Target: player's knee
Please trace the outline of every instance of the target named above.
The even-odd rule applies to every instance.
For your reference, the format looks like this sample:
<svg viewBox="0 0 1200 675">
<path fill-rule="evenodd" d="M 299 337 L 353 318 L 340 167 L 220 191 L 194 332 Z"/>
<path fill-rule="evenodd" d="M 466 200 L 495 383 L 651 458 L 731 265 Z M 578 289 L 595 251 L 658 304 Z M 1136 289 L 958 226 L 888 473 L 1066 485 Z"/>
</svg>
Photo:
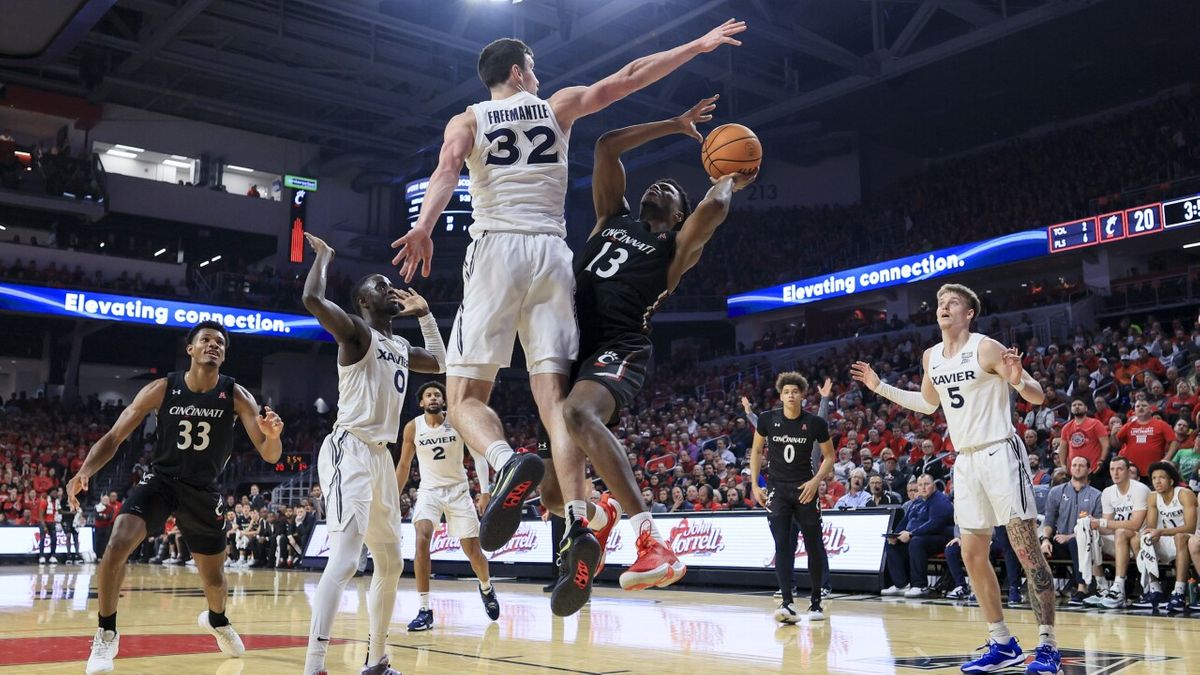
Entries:
<svg viewBox="0 0 1200 675">
<path fill-rule="evenodd" d="M 1135 534 L 1132 530 L 1124 529 L 1119 529 L 1116 533 L 1116 540 L 1119 542 L 1124 542 L 1128 543 L 1133 539 Z"/>
<path fill-rule="evenodd" d="M 568 398 L 564 403 L 562 412 L 564 420 L 569 427 L 578 428 L 602 424 L 599 416 L 591 406 L 586 402 L 571 398 Z"/>
</svg>

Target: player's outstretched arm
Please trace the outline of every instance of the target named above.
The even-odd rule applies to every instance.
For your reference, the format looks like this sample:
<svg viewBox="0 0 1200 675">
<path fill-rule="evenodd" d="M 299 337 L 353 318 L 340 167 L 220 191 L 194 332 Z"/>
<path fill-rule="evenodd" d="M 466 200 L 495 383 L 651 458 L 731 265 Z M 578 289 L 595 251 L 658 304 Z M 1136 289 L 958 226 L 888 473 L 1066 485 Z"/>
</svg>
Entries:
<svg viewBox="0 0 1200 675">
<path fill-rule="evenodd" d="M 474 144 L 476 129 L 474 113 L 470 109 L 452 118 L 447 124 L 437 166 L 430 178 L 417 221 L 410 231 L 400 238 L 392 242 L 391 248 L 399 250 L 392 260 L 392 264 L 400 267 L 400 273 L 406 283 L 411 283 L 419 265 L 422 277 L 429 277 L 433 247 L 431 238 L 434 225 L 446 207 L 458 183 L 462 168 Z"/>
<path fill-rule="evenodd" d="M 415 453 L 415 419 L 409 421 L 405 426 L 403 431 L 400 456 L 396 469 L 396 477 L 399 493 L 403 494 L 411 472 L 411 466 Z"/>
<path fill-rule="evenodd" d="M 268 406 L 263 407 L 261 414 L 257 402 L 252 394 L 241 385 L 235 385 L 234 390 L 235 411 L 254 446 L 264 461 L 273 464 L 279 460 L 282 454 L 282 447 L 280 438 L 284 425 L 280 417 Z"/>
<path fill-rule="evenodd" d="M 335 255 L 334 249 L 322 239 L 310 233 L 305 233 L 305 237 L 316 255 L 306 278 L 302 296 L 302 301 L 306 309 L 317 319 L 321 326 L 333 336 L 340 346 L 345 345 L 355 347 L 361 351 L 366 346 L 366 326 L 361 320 L 357 321 L 338 305 L 326 298 L 327 274 L 328 268 Z M 354 362 L 359 359 L 355 358 L 349 362 Z"/>
<path fill-rule="evenodd" d="M 851 365 L 851 375 L 853 379 L 860 382 L 871 391 L 908 409 L 925 414 L 932 414 L 940 405 L 940 399 L 928 375 L 928 349 L 922 359 L 924 371 L 921 392 L 914 392 L 902 390 L 882 381 L 868 363 L 859 361 Z"/>
<path fill-rule="evenodd" d="M 750 184 L 757 176 L 757 169 L 752 173 L 739 173 L 727 175 L 713 180 L 714 184 L 705 197 L 688 217 L 676 238 L 676 250 L 668 271 L 667 285 L 668 291 L 674 292 L 684 274 L 699 262 L 703 249 L 715 232 L 717 228 L 727 217 L 732 198 L 732 194 Z"/>
<path fill-rule="evenodd" d="M 393 289 L 402 306 L 400 316 L 417 316 L 426 347 L 422 348 L 410 348 L 410 369 L 417 372 L 433 374 L 442 373 L 446 371 L 446 352 L 444 342 L 436 322 L 430 311 L 427 301 L 418 293 L 410 289 Z"/>
<path fill-rule="evenodd" d="M 72 508 L 78 510 L 79 504 L 77 497 L 79 492 L 87 490 L 90 478 L 111 460 L 119 447 L 147 416 L 151 412 L 156 410 L 162 405 L 167 385 L 167 378 L 159 378 L 143 387 L 128 406 L 123 410 L 110 430 L 91 447 L 83 465 L 77 473 L 67 484 L 67 496 Z"/>
<path fill-rule="evenodd" d="M 740 46 L 741 42 L 733 37 L 746 30 L 746 22 L 730 19 L 701 37 L 673 49 L 649 55 L 632 61 L 616 72 L 589 86 L 569 87 L 556 92 L 548 101 L 563 132 L 569 131 L 575 120 L 602 110 L 617 101 L 663 78 L 699 54 L 713 51 L 722 45 Z"/>
<path fill-rule="evenodd" d="M 607 132 L 598 139 L 595 147 L 593 173 L 593 200 L 598 222 L 591 236 L 598 232 L 608 218 L 630 211 L 625 199 L 626 175 L 620 156 L 626 152 L 658 138 L 674 134 L 685 134 L 699 141 L 704 139 L 695 125 L 709 121 L 719 95 L 714 95 L 699 102 L 689 110 L 674 118 L 631 126 Z"/>
<path fill-rule="evenodd" d="M 988 338 L 981 343 L 979 357 L 980 363 L 985 371 L 992 372 L 1004 377 L 1023 399 L 1038 406 L 1043 403 L 1045 395 L 1039 382 L 1022 367 L 1022 355 L 1015 347 L 1005 348 L 994 339 Z"/>
</svg>

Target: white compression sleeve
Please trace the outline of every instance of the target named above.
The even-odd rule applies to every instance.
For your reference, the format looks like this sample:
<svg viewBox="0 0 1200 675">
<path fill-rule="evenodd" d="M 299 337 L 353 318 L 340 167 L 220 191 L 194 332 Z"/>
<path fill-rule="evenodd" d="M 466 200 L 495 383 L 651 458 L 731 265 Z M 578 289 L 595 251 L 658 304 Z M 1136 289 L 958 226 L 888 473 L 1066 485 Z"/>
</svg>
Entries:
<svg viewBox="0 0 1200 675">
<path fill-rule="evenodd" d="M 439 373 L 446 371 L 446 348 L 435 318 L 431 313 L 418 318 L 424 340 L 425 348 L 434 358 L 437 363 Z"/>
<path fill-rule="evenodd" d="M 874 393 L 901 405 L 906 408 L 925 414 L 931 414 L 937 410 L 939 405 L 928 402 L 921 392 L 904 391 L 881 381 Z"/>
</svg>

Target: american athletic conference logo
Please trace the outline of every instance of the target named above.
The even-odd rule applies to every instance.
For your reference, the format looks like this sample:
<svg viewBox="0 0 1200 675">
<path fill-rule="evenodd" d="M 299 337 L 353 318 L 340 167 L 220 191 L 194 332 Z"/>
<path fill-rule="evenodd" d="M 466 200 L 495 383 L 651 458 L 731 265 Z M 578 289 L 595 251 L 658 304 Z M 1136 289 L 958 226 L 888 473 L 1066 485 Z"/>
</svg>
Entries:
<svg viewBox="0 0 1200 675">
<path fill-rule="evenodd" d="M 686 555 L 709 556 L 725 549 L 721 528 L 709 520 L 695 521 L 685 518 L 671 529 L 668 539 L 667 544 L 676 555 Z"/>
</svg>

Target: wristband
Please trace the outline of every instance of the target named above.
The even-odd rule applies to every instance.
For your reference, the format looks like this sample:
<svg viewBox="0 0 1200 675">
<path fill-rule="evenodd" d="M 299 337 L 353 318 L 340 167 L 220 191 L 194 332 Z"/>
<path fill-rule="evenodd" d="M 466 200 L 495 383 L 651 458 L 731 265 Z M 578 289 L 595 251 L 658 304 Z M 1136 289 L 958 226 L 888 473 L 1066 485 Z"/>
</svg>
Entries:
<svg viewBox="0 0 1200 675">
<path fill-rule="evenodd" d="M 1100 528 L 1103 529 L 1107 529 L 1108 527 L 1108 523 L 1107 519 L 1101 518 L 1099 521 Z"/>
</svg>

